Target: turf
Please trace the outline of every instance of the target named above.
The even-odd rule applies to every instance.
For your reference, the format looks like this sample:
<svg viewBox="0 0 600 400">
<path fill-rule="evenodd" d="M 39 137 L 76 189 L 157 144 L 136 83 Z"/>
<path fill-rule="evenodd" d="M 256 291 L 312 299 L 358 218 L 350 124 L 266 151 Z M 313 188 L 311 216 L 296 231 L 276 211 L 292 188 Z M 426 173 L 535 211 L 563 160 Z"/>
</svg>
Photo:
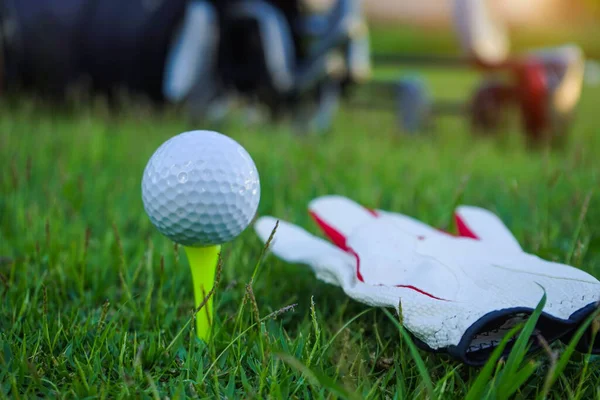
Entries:
<svg viewBox="0 0 600 400">
<path fill-rule="evenodd" d="M 263 247 L 251 229 L 223 248 L 221 277 L 215 297 L 216 315 L 213 340 L 208 347 L 196 339 L 192 321 L 193 295 L 185 253 L 154 230 L 143 211 L 139 184 L 146 161 L 158 145 L 177 132 L 207 126 L 188 123 L 179 112 L 160 112 L 140 105 L 110 114 L 102 103 L 60 111 L 24 99 L 1 104 L 0 139 L 0 396 L 7 398 L 57 397 L 62 398 L 365 398 L 541 398 L 600 399 L 600 359 L 571 351 L 562 343 L 524 360 L 518 347 L 509 359 L 482 369 L 466 367 L 444 356 L 417 351 L 391 311 L 369 308 L 348 299 L 340 289 L 319 282 L 305 266 L 285 264 L 272 257 L 261 258 Z M 398 132 L 391 114 L 342 108 L 330 135 L 295 137 L 285 125 L 251 124 L 241 115 L 216 128 L 240 141 L 253 156 L 261 175 L 262 197 L 258 213 L 279 216 L 317 232 L 304 207 L 315 196 L 334 193 L 346 195 L 366 205 L 405 213 L 442 228 L 451 229 L 452 209 L 459 203 L 485 207 L 499 214 L 527 250 L 549 259 L 567 262 L 600 277 L 600 166 L 600 128 L 597 122 L 600 88 L 586 88 L 569 142 L 562 150 L 527 149 L 515 120 L 497 137 L 473 137 L 464 119 L 439 119 L 434 130 L 411 138 Z M 455 92 L 456 80 L 452 74 L 436 78 L 438 93 Z"/>
<path fill-rule="evenodd" d="M 393 53 L 426 55 L 434 52 L 438 54 L 453 55 L 460 54 L 460 43 L 455 35 L 448 35 L 445 27 L 398 26 L 395 22 L 371 26 L 370 31 L 373 42 L 372 50 L 376 53 Z M 584 48 L 587 56 L 594 59 L 600 58 L 600 43 L 597 39 L 600 32 L 600 26 L 596 21 L 589 23 L 568 23 L 556 26 L 551 30 L 520 25 L 515 27 L 509 28 L 510 44 L 511 51 L 517 53 L 524 53 L 532 49 L 556 46 L 560 46 L 566 43 L 576 43 Z"/>
</svg>

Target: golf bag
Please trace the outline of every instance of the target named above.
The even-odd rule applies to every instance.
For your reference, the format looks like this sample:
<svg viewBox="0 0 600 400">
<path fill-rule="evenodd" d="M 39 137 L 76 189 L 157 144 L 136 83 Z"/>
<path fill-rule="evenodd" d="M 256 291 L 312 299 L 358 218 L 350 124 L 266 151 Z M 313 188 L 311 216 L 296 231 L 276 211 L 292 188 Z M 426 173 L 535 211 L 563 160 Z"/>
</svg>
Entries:
<svg viewBox="0 0 600 400">
<path fill-rule="evenodd" d="M 235 3 L 226 12 L 227 21 L 223 30 L 223 43 L 231 44 L 240 50 L 233 52 L 222 46 L 221 68 L 225 81 L 232 84 L 237 90 L 254 96 L 262 103 L 266 104 L 275 116 L 290 111 L 297 117 L 297 127 L 303 130 L 326 130 L 337 107 L 340 92 L 348 85 L 367 77 L 370 72 L 369 48 L 366 27 L 361 15 L 360 2 L 356 0 L 338 0 L 328 13 L 301 15 L 296 3 L 295 9 L 289 1 L 248 0 Z"/>
<path fill-rule="evenodd" d="M 298 0 L 132 0 L 125 2 L 111 0 L 0 0 L 0 21 L 2 37 L 4 80 L 6 89 L 27 90 L 61 96 L 71 87 L 85 83 L 92 92 L 110 95 L 123 90 L 144 95 L 154 100 L 175 103 L 189 102 L 200 113 L 216 99 L 233 92 L 267 105 L 274 116 L 290 111 L 295 114 L 308 104 L 312 107 L 311 116 L 301 115 L 299 121 L 319 119 L 323 129 L 329 125 L 341 88 L 369 74 L 368 40 L 358 0 L 338 0 L 330 12 L 319 14 L 303 14 Z"/>
<path fill-rule="evenodd" d="M 187 0 L 154 1 L 132 0 L 125 2 L 110 0 L 2 0 L 2 21 L 5 79 L 7 88 L 27 89 L 61 95 L 70 87 L 84 81 L 90 82 L 91 90 L 108 93 L 121 86 L 135 92 L 141 92 L 154 99 L 162 99 L 162 87 L 163 67 L 171 36 L 184 13 Z"/>
</svg>

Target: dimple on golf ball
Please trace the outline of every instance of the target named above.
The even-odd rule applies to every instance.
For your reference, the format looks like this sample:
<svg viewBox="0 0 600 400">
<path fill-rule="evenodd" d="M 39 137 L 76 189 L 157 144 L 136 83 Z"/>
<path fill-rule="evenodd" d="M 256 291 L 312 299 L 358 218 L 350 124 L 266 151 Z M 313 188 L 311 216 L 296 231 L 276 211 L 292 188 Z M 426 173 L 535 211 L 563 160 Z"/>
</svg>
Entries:
<svg viewBox="0 0 600 400">
<path fill-rule="evenodd" d="M 225 243 L 233 239 L 246 229 L 256 213 L 260 198 L 260 184 L 258 171 L 250 155 L 241 145 L 228 136 L 212 131 L 197 130 L 182 133 L 164 142 L 151 157 L 144 171 L 142 182 L 142 198 L 145 210 L 151 221 L 161 233 L 177 243 L 188 246 L 207 246 Z"/>
</svg>

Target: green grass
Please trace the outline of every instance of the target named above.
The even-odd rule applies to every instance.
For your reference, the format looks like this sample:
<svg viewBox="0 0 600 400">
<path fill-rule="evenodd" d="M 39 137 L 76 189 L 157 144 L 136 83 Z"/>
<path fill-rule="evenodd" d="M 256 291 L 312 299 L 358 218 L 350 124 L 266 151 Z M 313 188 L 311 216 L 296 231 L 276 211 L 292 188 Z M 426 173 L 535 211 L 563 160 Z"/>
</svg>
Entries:
<svg viewBox="0 0 600 400">
<path fill-rule="evenodd" d="M 403 25 L 396 23 L 385 23 L 370 26 L 370 33 L 373 40 L 373 52 L 378 53 L 392 53 L 397 52 L 401 54 L 422 55 L 434 53 L 448 55 L 455 55 L 460 54 L 460 43 L 451 26 L 445 27 L 426 27 Z M 524 26 L 512 27 L 508 28 L 511 52 L 522 53 L 532 49 L 543 47 L 560 46 L 566 43 L 577 43 L 584 51 L 587 57 L 596 59 L 600 58 L 600 42 L 598 38 L 600 34 L 600 24 L 597 19 L 584 22 L 573 21 L 548 29 Z"/>
<path fill-rule="evenodd" d="M 222 277 L 216 293 L 216 321 L 213 341 L 208 347 L 196 340 L 191 316 L 193 293 L 185 254 L 154 229 L 141 207 L 140 182 L 144 165 L 157 146 L 174 134 L 203 126 L 191 125 L 175 112 L 161 113 L 139 106 L 111 115 L 101 106 L 54 110 L 25 100 L 0 105 L 0 396 L 6 398 L 60 397 L 65 398 L 272 398 L 506 398 L 600 399 L 600 360 L 556 343 L 551 351 L 523 359 L 524 346 L 516 346 L 508 361 L 472 369 L 439 355 L 417 351 L 391 312 L 367 307 L 348 299 L 340 289 L 318 282 L 306 266 L 286 264 L 270 256 L 261 261 L 262 245 L 251 229 L 224 248 Z M 600 126 L 597 121 L 600 88 L 586 88 L 569 143 L 562 151 L 528 151 L 514 123 L 498 138 L 476 138 L 469 134 L 466 121 L 448 118 L 438 121 L 435 132 L 414 137 L 400 135 L 390 114 L 342 109 L 329 136 L 294 137 L 285 126 L 249 125 L 239 116 L 218 129 L 241 142 L 253 156 L 261 175 L 262 197 L 258 213 L 279 216 L 317 232 L 304 208 L 313 197 L 337 192 L 366 205 L 403 212 L 440 227 L 449 229 L 453 209 L 458 203 L 483 206 L 499 214 L 527 250 L 546 258 L 566 262 L 600 277 Z M 454 76 L 439 81 L 440 93 L 454 92 Z"/>
</svg>

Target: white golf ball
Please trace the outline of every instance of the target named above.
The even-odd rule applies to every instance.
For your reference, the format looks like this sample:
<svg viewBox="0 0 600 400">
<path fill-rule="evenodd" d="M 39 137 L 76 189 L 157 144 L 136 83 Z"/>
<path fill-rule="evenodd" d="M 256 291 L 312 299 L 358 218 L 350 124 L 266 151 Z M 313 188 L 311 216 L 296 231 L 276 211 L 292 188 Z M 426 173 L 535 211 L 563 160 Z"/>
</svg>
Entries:
<svg viewBox="0 0 600 400">
<path fill-rule="evenodd" d="M 188 246 L 205 246 L 221 244 L 232 240 L 247 228 L 256 213 L 260 198 L 260 184 L 258 171 L 250 155 L 238 142 L 218 132 L 198 130 L 185 132 L 173 137 L 162 144 L 151 157 L 144 171 L 142 182 L 142 198 L 145 209 L 151 221 L 161 233 L 177 243 Z"/>
</svg>

